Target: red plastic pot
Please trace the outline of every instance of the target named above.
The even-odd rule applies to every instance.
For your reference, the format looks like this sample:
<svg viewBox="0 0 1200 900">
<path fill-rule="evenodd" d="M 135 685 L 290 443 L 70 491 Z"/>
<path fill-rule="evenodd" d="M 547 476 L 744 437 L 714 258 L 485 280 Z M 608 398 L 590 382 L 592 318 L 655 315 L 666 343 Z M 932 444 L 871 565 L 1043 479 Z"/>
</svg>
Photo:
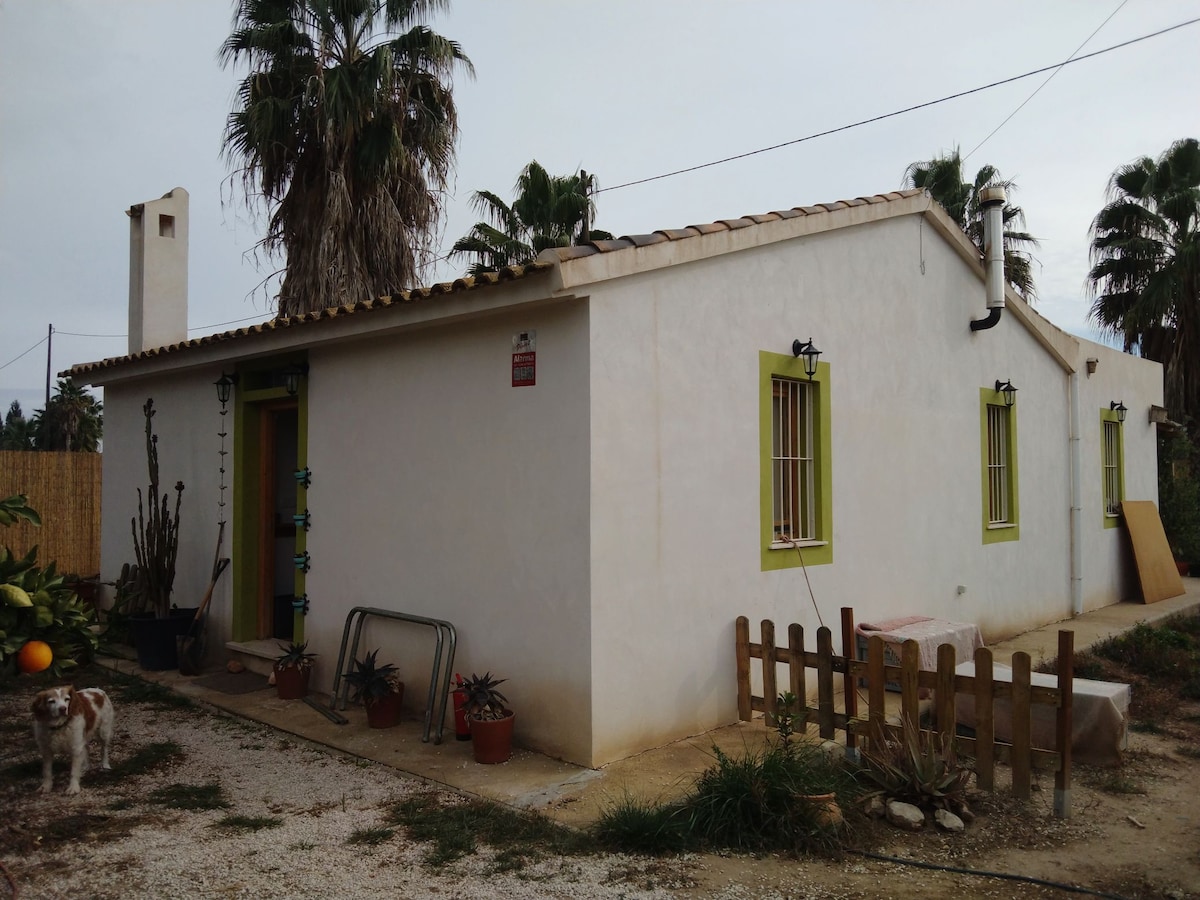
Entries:
<svg viewBox="0 0 1200 900">
<path fill-rule="evenodd" d="M 506 762 L 512 755 L 512 737 L 515 714 L 510 711 L 504 718 L 494 720 L 474 718 L 469 718 L 469 722 L 475 759 L 477 763 L 494 764 Z"/>
</svg>

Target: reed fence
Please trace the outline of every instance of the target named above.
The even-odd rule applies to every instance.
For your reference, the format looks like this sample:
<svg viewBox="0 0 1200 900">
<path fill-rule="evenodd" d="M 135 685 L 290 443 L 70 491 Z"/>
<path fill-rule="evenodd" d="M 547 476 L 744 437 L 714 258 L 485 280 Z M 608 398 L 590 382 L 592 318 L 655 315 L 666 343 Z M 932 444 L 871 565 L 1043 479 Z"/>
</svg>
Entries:
<svg viewBox="0 0 1200 900">
<path fill-rule="evenodd" d="M 955 647 L 944 643 L 938 648 L 936 672 L 920 669 L 918 642 L 908 639 L 901 647 L 900 666 L 885 663 L 885 642 L 877 635 L 869 638 L 866 661 L 856 660 L 853 610 L 841 609 L 842 656 L 834 653 L 831 630 L 826 626 L 817 630 L 815 652 L 804 649 L 804 629 L 798 624 L 788 625 L 786 646 L 777 646 L 773 621 L 762 620 L 760 642 L 750 642 L 749 619 L 740 615 L 735 624 L 739 719 L 749 721 L 755 711 L 774 717 L 780 692 L 776 669 L 779 662 L 787 666 L 786 687 L 799 702 L 797 728 L 816 723 L 821 738 L 834 739 L 837 731 L 844 732 L 848 755 L 856 755 L 861 741 L 869 742 L 872 735 L 894 735 L 912 728 L 953 740 L 960 752 L 973 757 L 978 787 L 994 791 L 996 763 L 1006 763 L 1011 767 L 1012 792 L 1019 799 L 1031 798 L 1033 769 L 1055 772 L 1054 813 L 1060 818 L 1070 817 L 1071 750 L 1073 683 L 1073 631 L 1059 630 L 1057 686 L 1045 687 L 1031 684 L 1031 660 L 1027 652 L 1013 654 L 1011 681 L 995 680 L 991 650 L 981 647 L 974 652 L 974 675 L 957 675 Z M 1054 748 L 1032 746 L 1032 707 L 1039 704 L 1055 708 Z M 974 737 L 957 735 L 956 694 L 972 695 L 975 706 Z M 996 740 L 995 701 L 1007 699 L 1011 714 L 1011 741 Z M 887 682 L 899 682 L 900 720 L 888 719 Z M 932 692 L 933 728 L 924 728 L 921 721 L 920 690 Z M 751 659 L 762 660 L 762 696 L 752 695 Z M 809 669 L 816 670 L 815 692 L 810 690 Z M 866 711 L 860 715 L 859 699 L 865 689 Z M 836 700 L 839 679 L 843 701 L 839 710 Z M 815 695 L 816 706 L 808 705 Z"/>
<path fill-rule="evenodd" d="M 10 547 L 14 553 L 23 555 L 36 544 L 38 548 L 38 562 L 43 565 L 55 561 L 59 572 L 88 577 L 100 571 L 101 453 L 33 451 L 0 451 L 0 498 L 22 493 L 28 496 L 28 505 L 38 512 L 43 523 L 40 528 L 23 521 L 0 531 L 0 544 Z"/>
</svg>

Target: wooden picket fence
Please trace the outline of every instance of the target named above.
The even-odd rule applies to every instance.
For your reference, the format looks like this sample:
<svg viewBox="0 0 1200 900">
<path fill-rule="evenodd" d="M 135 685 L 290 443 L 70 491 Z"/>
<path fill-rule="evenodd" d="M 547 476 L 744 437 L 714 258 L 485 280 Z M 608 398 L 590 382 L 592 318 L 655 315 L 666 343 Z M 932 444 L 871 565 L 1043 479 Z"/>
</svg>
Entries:
<svg viewBox="0 0 1200 900">
<path fill-rule="evenodd" d="M 797 727 L 802 732 L 809 722 L 815 722 L 822 739 L 834 739 L 836 731 L 844 731 L 848 755 L 856 754 L 861 740 L 920 727 L 920 690 L 933 691 L 934 728 L 922 730 L 953 741 L 960 752 L 973 757 L 977 783 L 982 790 L 994 790 L 996 763 L 1007 763 L 1011 769 L 1013 795 L 1021 799 L 1031 798 L 1033 769 L 1055 772 L 1054 815 L 1069 819 L 1070 803 L 1073 661 L 1073 632 L 1059 630 L 1057 686 L 1047 687 L 1031 685 L 1031 660 L 1027 652 L 1013 654 L 1011 682 L 994 680 L 992 652 L 984 647 L 974 651 L 974 676 L 957 675 L 955 649 L 950 643 L 939 646 L 936 672 L 920 669 L 918 642 L 909 639 L 902 645 L 899 666 L 885 664 L 885 642 L 877 635 L 869 638 L 867 661 L 856 660 L 853 610 L 841 609 L 843 655 L 835 655 L 829 627 L 818 628 L 816 652 L 804 650 L 804 631 L 798 623 L 789 625 L 787 647 L 776 646 L 774 622 L 762 620 L 760 642 L 751 643 L 748 618 L 739 616 L 735 625 L 739 719 L 749 721 L 756 710 L 771 719 L 776 712 L 780 690 L 776 675 L 777 662 L 787 665 L 787 689 L 799 700 Z M 1032 707 L 1038 703 L 1056 709 L 1054 748 L 1032 747 Z M 975 704 L 975 737 L 956 736 L 956 694 L 971 694 Z M 995 739 L 995 700 L 1006 699 L 1011 707 L 1011 743 Z M 889 681 L 900 685 L 900 725 L 887 722 L 885 688 Z M 762 697 L 751 694 L 751 659 L 762 660 Z M 809 669 L 816 670 L 816 706 L 809 706 Z M 859 714 L 860 684 L 865 684 L 867 710 L 864 716 Z M 843 697 L 840 711 L 835 702 L 839 678 Z"/>
<path fill-rule="evenodd" d="M 43 566 L 55 561 L 59 573 L 73 573 L 86 578 L 100 572 L 101 453 L 38 451 L 0 451 L 0 498 L 22 493 L 28 496 L 28 504 L 39 513 L 42 523 L 40 528 L 22 521 L 6 529 L 0 528 L 0 544 L 10 547 L 16 554 L 23 555 L 36 544 L 39 548 L 38 560 Z"/>
</svg>

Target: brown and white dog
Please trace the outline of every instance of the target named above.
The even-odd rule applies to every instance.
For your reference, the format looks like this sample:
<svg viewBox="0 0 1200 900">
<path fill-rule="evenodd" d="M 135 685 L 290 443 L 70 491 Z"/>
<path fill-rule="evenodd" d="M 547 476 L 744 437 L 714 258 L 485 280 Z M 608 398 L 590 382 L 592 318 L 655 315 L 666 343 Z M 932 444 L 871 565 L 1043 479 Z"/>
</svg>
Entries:
<svg viewBox="0 0 1200 900">
<path fill-rule="evenodd" d="M 42 755 L 42 783 L 39 791 L 46 793 L 52 790 L 52 765 L 55 752 L 69 753 L 71 759 L 70 778 L 66 793 L 75 794 L 80 792 L 80 777 L 88 767 L 88 742 L 98 735 L 102 748 L 101 768 L 110 770 L 109 745 L 113 734 L 114 708 L 106 693 L 99 688 L 77 689 L 70 687 L 60 687 L 41 691 L 36 695 L 32 705 L 35 738 Z"/>
</svg>

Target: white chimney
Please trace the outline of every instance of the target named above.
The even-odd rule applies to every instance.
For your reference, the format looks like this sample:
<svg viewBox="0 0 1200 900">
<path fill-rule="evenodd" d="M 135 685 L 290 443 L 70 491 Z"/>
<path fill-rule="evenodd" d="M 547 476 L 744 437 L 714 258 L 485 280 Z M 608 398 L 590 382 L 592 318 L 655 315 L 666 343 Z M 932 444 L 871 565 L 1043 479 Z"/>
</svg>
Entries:
<svg viewBox="0 0 1200 900">
<path fill-rule="evenodd" d="M 187 337 L 188 246 L 188 224 L 189 194 L 178 186 L 161 198 L 132 206 L 126 213 L 130 218 L 130 268 L 128 322 L 128 353 L 132 354 L 185 341 Z"/>
<path fill-rule="evenodd" d="M 1004 248 L 1003 243 L 1003 208 L 1006 201 L 1006 194 L 1003 187 L 996 186 L 983 189 L 980 193 L 980 200 L 984 214 L 984 252 L 986 275 L 986 305 L 988 309 L 1003 308 L 1005 304 Z"/>
</svg>

